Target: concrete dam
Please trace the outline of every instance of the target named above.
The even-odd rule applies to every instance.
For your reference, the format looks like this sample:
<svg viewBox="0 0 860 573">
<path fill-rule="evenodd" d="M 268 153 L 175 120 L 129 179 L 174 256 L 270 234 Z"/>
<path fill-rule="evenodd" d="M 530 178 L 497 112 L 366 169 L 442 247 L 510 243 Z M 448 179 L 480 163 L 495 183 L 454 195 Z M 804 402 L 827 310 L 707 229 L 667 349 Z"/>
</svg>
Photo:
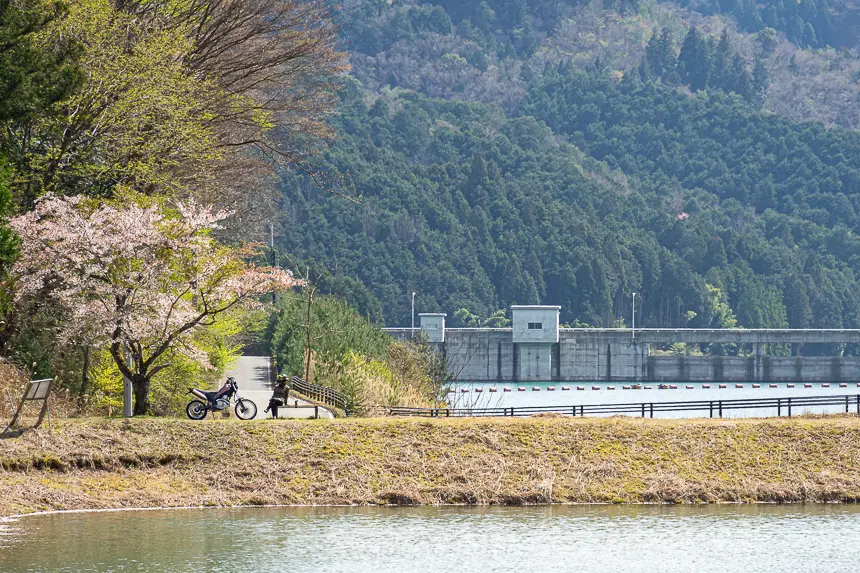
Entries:
<svg viewBox="0 0 860 573">
<path fill-rule="evenodd" d="M 860 356 L 776 356 L 767 354 L 768 346 L 822 343 L 848 344 L 860 342 L 860 330 L 736 329 L 589 329 L 559 327 L 559 306 L 516 305 L 512 307 L 512 328 L 445 328 L 445 313 L 420 313 L 420 329 L 445 357 L 455 381 L 597 381 L 640 382 L 683 381 L 848 382 L 860 381 Z M 693 344 L 733 344 L 753 349 L 749 356 L 669 356 L 652 354 L 652 349 L 678 342 Z M 411 329 L 385 329 L 395 338 L 408 338 L 414 334 Z"/>
</svg>

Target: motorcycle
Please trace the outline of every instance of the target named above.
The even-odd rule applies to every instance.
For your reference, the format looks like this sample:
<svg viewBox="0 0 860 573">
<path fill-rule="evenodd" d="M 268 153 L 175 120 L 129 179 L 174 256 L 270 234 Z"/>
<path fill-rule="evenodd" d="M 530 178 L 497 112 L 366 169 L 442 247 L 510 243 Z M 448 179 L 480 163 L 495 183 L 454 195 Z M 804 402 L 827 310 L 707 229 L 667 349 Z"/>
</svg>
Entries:
<svg viewBox="0 0 860 573">
<path fill-rule="evenodd" d="M 224 411 L 229 409 L 231 401 L 235 399 L 235 415 L 242 420 L 251 420 L 257 415 L 257 406 L 252 400 L 241 398 L 238 392 L 238 385 L 234 378 L 230 377 L 219 391 L 205 391 L 198 389 L 190 388 L 188 393 L 201 399 L 189 402 L 186 407 L 186 414 L 189 419 L 196 420 L 203 420 L 209 411 Z"/>
</svg>

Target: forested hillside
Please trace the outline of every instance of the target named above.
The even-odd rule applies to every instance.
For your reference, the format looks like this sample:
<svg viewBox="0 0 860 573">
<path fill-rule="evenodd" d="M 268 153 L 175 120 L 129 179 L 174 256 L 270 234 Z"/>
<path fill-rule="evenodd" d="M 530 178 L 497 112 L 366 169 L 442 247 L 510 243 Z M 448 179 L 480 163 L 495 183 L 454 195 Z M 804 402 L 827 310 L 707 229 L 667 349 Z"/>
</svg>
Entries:
<svg viewBox="0 0 860 573">
<path fill-rule="evenodd" d="M 860 113 L 856 102 L 860 101 L 860 63 L 856 56 L 856 32 L 851 33 L 853 47 L 804 49 L 770 26 L 749 32 L 728 14 L 698 12 L 672 3 L 640 2 L 636 11 L 605 9 L 602 2 L 546 2 L 552 9 L 538 7 L 516 12 L 488 8 L 477 11 L 483 4 L 473 0 L 461 3 L 450 14 L 437 3 L 399 0 L 390 4 L 358 0 L 344 4 L 340 13 L 342 46 L 350 52 L 353 76 L 359 79 L 367 90 L 378 91 L 387 85 L 412 89 L 430 96 L 496 103 L 509 112 L 514 110 L 534 77 L 541 74 L 547 65 L 568 62 L 578 70 L 597 62 L 619 75 L 641 65 L 646 54 L 665 58 L 654 72 L 664 76 L 665 82 L 680 84 L 692 70 L 685 63 L 685 69 L 664 68 L 667 59 L 699 60 L 697 78 L 713 77 L 707 88 L 733 88 L 725 76 L 739 76 L 739 64 L 751 77 L 758 63 L 767 73 L 763 109 L 793 119 L 822 121 L 829 125 L 860 128 Z M 687 42 L 691 25 L 708 45 Z M 832 22 L 848 25 L 855 17 L 849 12 Z M 456 20 L 470 10 L 471 17 Z"/>
<path fill-rule="evenodd" d="M 612 325 L 629 319 L 632 291 L 642 300 L 637 323 L 651 326 L 860 327 L 857 268 L 860 243 L 855 234 L 860 218 L 860 135 L 849 129 L 858 115 L 856 38 L 844 37 L 851 6 L 828 7 L 827 2 L 687 3 L 683 6 L 635 2 L 585 3 L 545 0 L 347 2 L 339 11 L 343 47 L 351 52 L 352 75 L 341 94 L 340 115 L 332 122 L 340 137 L 317 161 L 322 174 L 346 177 L 362 200 L 351 203 L 295 174 L 284 174 L 284 219 L 279 239 L 282 249 L 302 262 L 316 261 L 342 279 L 330 287 L 373 315 L 378 301 L 387 324 L 408 324 L 412 290 L 420 311 L 464 309 L 483 317 L 514 303 L 560 304 L 566 324 Z M 811 103 L 816 90 L 841 94 Z"/>
<path fill-rule="evenodd" d="M 369 404 L 384 404 L 401 380 L 430 380 L 412 396 L 431 403 L 440 379 L 421 349 L 393 345 L 324 354 L 320 336 L 342 336 L 350 324 L 379 336 L 355 310 L 376 324 L 409 325 L 412 291 L 419 311 L 449 311 L 452 325 L 505 325 L 505 309 L 515 303 L 559 303 L 564 324 L 619 325 L 630 319 L 632 293 L 637 293 L 638 326 L 860 327 L 860 60 L 858 60 L 856 0 L 689 2 L 686 5 L 648 0 L 201 0 L 202 1 L 0 0 L 0 360 L 75 392 L 75 407 L 114 413 L 125 376 L 135 389 L 134 413 L 172 413 L 180 408 L 187 379 L 205 380 L 218 374 L 253 336 L 290 333 L 276 340 L 277 353 L 305 371 L 360 396 L 355 379 L 382 390 Z M 311 282 L 269 316 L 259 312 L 263 294 L 306 285 L 282 268 L 267 268 L 271 255 Z M 337 294 L 356 309 L 319 296 L 315 312 L 324 316 L 332 308 L 344 323 L 319 321 L 328 332 L 312 333 L 298 311 L 316 295 Z M 264 252 L 258 242 L 273 223 L 278 253 Z"/>
</svg>

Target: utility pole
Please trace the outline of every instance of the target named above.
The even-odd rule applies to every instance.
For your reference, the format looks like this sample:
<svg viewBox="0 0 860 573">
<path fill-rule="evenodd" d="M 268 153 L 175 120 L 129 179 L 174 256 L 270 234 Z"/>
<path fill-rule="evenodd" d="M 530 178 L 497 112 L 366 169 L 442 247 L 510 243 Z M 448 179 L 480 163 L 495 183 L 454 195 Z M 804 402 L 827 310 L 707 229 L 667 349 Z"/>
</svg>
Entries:
<svg viewBox="0 0 860 573">
<path fill-rule="evenodd" d="M 415 335 L 415 296 L 416 294 L 413 290 L 412 295 L 411 326 L 411 338 L 414 339 Z"/>
<path fill-rule="evenodd" d="M 635 338 L 635 298 L 636 294 L 634 291 L 632 294 L 632 338 Z"/>
<path fill-rule="evenodd" d="M 311 382 L 309 374 L 312 355 L 312 347 L 311 324 L 312 315 L 311 313 L 314 294 L 317 286 L 311 283 L 310 274 L 310 269 L 309 265 L 306 276 L 308 297 L 307 312 L 306 339 L 305 373 L 305 381 L 309 383 Z"/>
<path fill-rule="evenodd" d="M 270 223 L 270 238 L 271 260 L 271 264 L 273 268 L 276 267 L 276 254 L 274 248 L 274 243 L 273 224 Z M 273 305 L 276 301 L 276 294 L 274 289 L 271 294 L 272 298 Z"/>
</svg>

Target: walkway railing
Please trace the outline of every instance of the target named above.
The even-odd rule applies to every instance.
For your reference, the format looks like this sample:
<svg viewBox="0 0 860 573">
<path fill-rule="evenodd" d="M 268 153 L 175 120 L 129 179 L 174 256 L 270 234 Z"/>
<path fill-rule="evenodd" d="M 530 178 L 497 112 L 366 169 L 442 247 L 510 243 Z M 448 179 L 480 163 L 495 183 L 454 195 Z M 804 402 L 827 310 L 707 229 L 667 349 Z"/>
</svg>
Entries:
<svg viewBox="0 0 860 573">
<path fill-rule="evenodd" d="M 583 416 L 603 414 L 630 414 L 643 417 L 654 417 L 655 412 L 707 412 L 709 417 L 723 417 L 723 413 L 734 410 L 755 409 L 773 409 L 777 416 L 792 416 L 793 411 L 797 414 L 797 408 L 804 408 L 820 406 L 841 406 L 847 414 L 853 411 L 860 415 L 860 394 L 820 396 L 771 398 L 736 399 L 661 402 L 560 406 L 525 406 L 478 408 L 423 408 L 393 407 L 388 411 L 392 416 L 444 417 L 483 417 L 528 416 L 544 413 L 554 413 L 571 416 Z"/>
<path fill-rule="evenodd" d="M 292 388 L 298 392 L 311 399 L 340 409 L 344 412 L 346 416 L 349 416 L 349 403 L 346 396 L 331 388 L 311 383 L 309 383 L 297 376 L 292 376 Z"/>
</svg>

